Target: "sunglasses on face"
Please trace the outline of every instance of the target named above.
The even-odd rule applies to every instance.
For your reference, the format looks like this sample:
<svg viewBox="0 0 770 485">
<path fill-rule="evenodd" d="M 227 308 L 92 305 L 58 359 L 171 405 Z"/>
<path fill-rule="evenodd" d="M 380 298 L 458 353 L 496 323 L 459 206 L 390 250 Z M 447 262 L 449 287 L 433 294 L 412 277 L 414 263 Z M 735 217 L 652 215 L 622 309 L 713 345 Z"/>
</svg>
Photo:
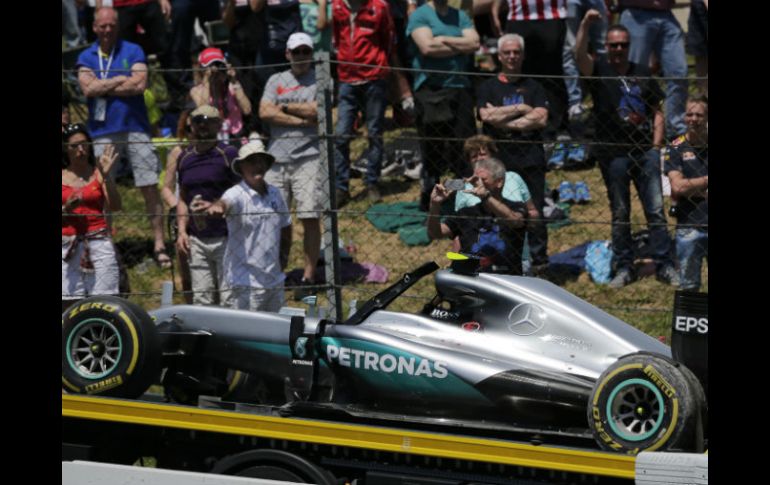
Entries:
<svg viewBox="0 0 770 485">
<path fill-rule="evenodd" d="M 311 48 L 307 47 L 301 47 L 293 50 L 290 52 L 294 55 L 310 55 L 314 52 Z"/>
<path fill-rule="evenodd" d="M 193 124 L 201 124 L 210 123 L 212 124 L 219 121 L 219 118 L 215 117 L 211 117 L 204 115 L 197 115 L 191 118 L 193 119 L 191 120 Z"/>
<path fill-rule="evenodd" d="M 67 148 L 73 150 L 77 150 L 81 148 L 86 149 L 87 149 L 88 145 L 88 142 L 78 142 L 80 143 L 75 143 L 67 144 Z"/>
<path fill-rule="evenodd" d="M 630 43 L 631 42 L 613 42 L 615 43 L 610 43 L 609 42 L 608 47 L 614 49 L 625 49 L 629 47 Z"/>
</svg>

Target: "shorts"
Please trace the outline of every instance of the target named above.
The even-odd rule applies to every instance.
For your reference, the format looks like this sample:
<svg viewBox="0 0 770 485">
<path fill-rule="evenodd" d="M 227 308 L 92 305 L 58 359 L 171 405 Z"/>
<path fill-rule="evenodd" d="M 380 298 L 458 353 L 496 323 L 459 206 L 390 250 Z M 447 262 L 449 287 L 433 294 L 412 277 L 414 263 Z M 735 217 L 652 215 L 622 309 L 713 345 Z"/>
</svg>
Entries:
<svg viewBox="0 0 770 485">
<path fill-rule="evenodd" d="M 158 184 L 161 167 L 155 147 L 147 134 L 140 132 L 120 132 L 94 138 L 94 150 L 97 160 L 101 155 L 107 144 L 114 144 L 120 158 L 127 158 L 131 166 L 136 187 L 144 187 Z M 118 165 L 117 161 L 112 167 L 113 172 Z"/>
<path fill-rule="evenodd" d="M 68 260 L 63 260 L 70 246 L 71 237 L 62 237 L 62 299 L 82 298 L 95 295 L 117 295 L 119 291 L 119 269 L 114 245 L 110 238 L 92 239 L 79 242 Z M 90 253 L 90 259 L 93 265 L 93 270 L 86 272 L 81 269 L 80 262 L 87 243 Z"/>
<path fill-rule="evenodd" d="M 225 290 L 224 306 L 236 309 L 255 311 L 261 311 L 278 312 L 284 304 L 284 288 L 265 289 L 263 288 L 255 288 L 244 286 L 236 286 Z"/>
<path fill-rule="evenodd" d="M 320 213 L 323 209 L 321 190 L 321 175 L 320 159 L 310 159 L 305 161 L 282 163 L 274 163 L 265 177 L 267 183 L 274 186 L 280 190 L 286 204 L 290 209 L 294 199 L 297 218 L 302 219 L 320 218 Z"/>
</svg>

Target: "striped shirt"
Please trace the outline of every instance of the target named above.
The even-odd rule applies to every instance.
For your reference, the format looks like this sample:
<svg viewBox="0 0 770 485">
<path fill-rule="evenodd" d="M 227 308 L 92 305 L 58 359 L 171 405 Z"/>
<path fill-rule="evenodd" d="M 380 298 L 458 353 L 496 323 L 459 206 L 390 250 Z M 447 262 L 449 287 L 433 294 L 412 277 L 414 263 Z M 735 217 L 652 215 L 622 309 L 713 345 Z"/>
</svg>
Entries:
<svg viewBox="0 0 770 485">
<path fill-rule="evenodd" d="M 525 20 L 540 20 L 563 19 L 567 17 L 566 0 L 508 0 L 508 5 L 509 9 L 508 20 L 520 21 Z"/>
</svg>

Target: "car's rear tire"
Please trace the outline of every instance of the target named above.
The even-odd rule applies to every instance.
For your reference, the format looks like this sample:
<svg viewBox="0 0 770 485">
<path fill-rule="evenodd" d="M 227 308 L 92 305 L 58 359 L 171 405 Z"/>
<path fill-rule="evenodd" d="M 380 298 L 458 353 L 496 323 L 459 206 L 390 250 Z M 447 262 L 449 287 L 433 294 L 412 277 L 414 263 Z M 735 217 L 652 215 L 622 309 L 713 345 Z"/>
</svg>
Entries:
<svg viewBox="0 0 770 485">
<path fill-rule="evenodd" d="M 160 371 L 161 351 L 159 335 L 151 318 L 141 307 L 124 299 L 108 296 L 99 296 L 85 299 L 66 310 L 62 317 L 62 385 L 67 392 L 81 394 L 96 394 L 116 397 L 135 398 L 141 396 L 156 379 Z"/>
<path fill-rule="evenodd" d="M 697 423 L 705 404 L 704 394 L 695 387 L 700 385 L 688 377 L 680 364 L 663 356 L 647 353 L 637 353 L 622 358 L 605 370 L 595 384 L 589 401 L 588 412 L 589 425 L 600 447 L 606 450 L 634 454 L 644 451 L 671 450 L 696 451 L 700 445 L 697 441 Z"/>
</svg>

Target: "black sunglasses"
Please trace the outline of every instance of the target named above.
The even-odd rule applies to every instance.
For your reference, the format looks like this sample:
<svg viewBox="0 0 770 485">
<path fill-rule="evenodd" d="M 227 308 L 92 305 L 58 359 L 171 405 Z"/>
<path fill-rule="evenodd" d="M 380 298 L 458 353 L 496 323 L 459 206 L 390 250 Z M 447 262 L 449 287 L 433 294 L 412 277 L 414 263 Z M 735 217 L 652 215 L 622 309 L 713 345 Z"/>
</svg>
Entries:
<svg viewBox="0 0 770 485">
<path fill-rule="evenodd" d="M 292 54 L 299 55 L 308 55 L 313 53 L 312 49 L 308 47 L 299 47 L 291 51 Z"/>
<path fill-rule="evenodd" d="M 616 42 L 614 43 L 610 43 L 607 45 L 611 48 L 620 48 L 625 49 L 629 47 L 630 43 L 631 42 Z"/>
<path fill-rule="evenodd" d="M 206 115 L 197 115 L 191 118 L 191 120 L 193 124 L 201 124 L 209 122 L 213 123 L 219 121 L 219 117 L 210 117 Z"/>
<path fill-rule="evenodd" d="M 75 123 L 73 124 L 69 124 L 64 127 L 63 134 L 66 138 L 76 133 L 82 133 L 87 135 L 88 131 L 86 125 L 79 123 Z"/>
</svg>

